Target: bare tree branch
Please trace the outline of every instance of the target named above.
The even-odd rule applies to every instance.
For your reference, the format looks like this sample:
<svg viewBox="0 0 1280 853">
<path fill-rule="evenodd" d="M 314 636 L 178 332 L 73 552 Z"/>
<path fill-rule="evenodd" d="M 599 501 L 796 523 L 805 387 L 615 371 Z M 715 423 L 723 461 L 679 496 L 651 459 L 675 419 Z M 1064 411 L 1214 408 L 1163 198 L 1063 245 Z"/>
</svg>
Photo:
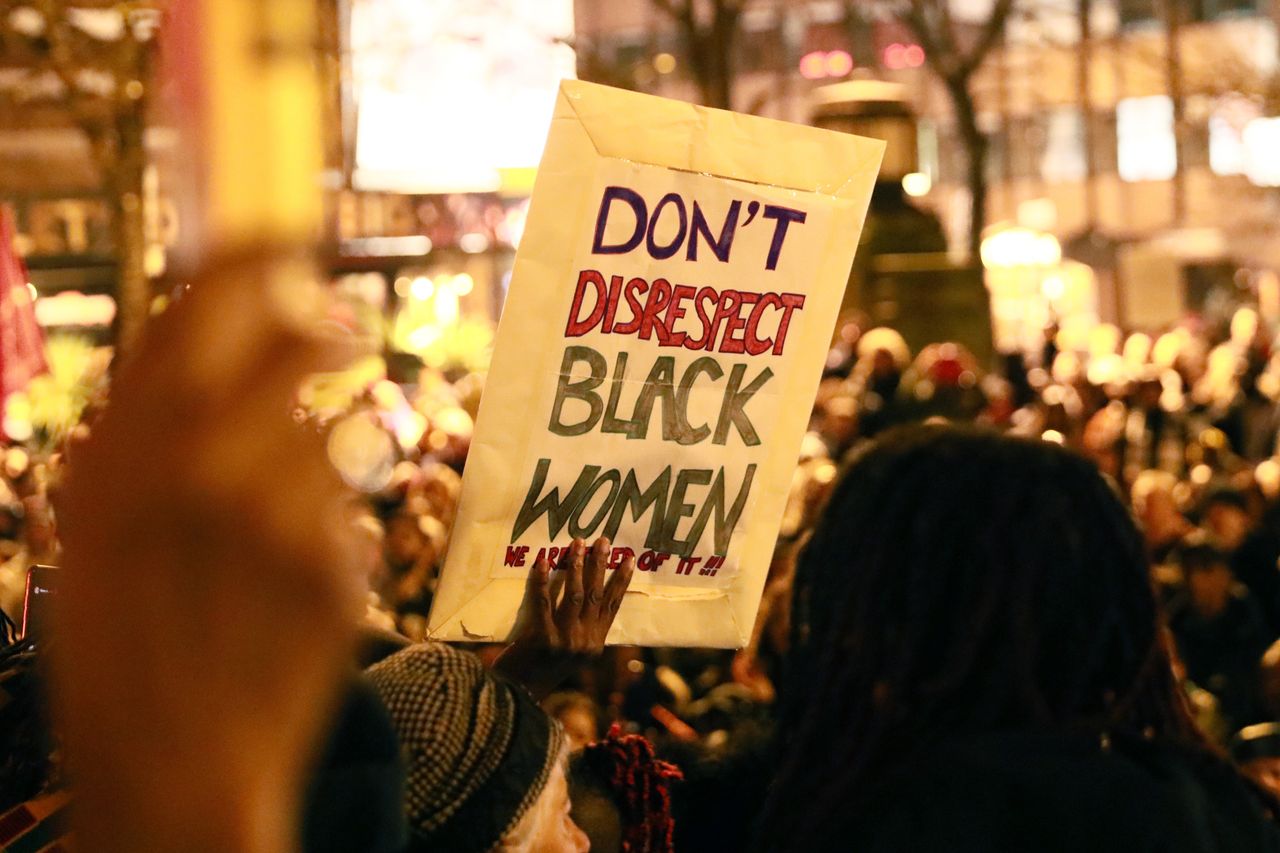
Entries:
<svg viewBox="0 0 1280 853">
<path fill-rule="evenodd" d="M 956 55 L 950 32 L 933 26 L 929 19 L 926 0 L 913 0 L 899 12 L 899 17 L 925 51 L 934 70 L 945 79 L 953 73 L 952 67 Z"/>
<path fill-rule="evenodd" d="M 651 0 L 656 7 L 679 23 L 692 27 L 695 20 L 693 4 L 695 0 L 685 0 L 677 5 L 673 0 Z"/>
<path fill-rule="evenodd" d="M 1014 7 L 1015 0 L 995 0 L 990 16 L 984 23 L 978 38 L 974 44 L 961 60 L 961 66 L 965 73 L 970 74 L 977 69 L 1003 36 L 1006 24 Z"/>
</svg>

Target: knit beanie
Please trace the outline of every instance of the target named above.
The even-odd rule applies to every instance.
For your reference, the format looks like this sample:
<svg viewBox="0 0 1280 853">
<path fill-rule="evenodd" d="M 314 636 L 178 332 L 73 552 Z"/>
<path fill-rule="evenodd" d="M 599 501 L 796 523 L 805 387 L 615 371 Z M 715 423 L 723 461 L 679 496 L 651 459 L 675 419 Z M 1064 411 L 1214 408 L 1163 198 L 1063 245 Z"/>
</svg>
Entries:
<svg viewBox="0 0 1280 853">
<path fill-rule="evenodd" d="M 405 805 L 413 839 L 408 850 L 449 851 L 453 853 L 486 853 L 494 848 L 530 809 L 544 789 L 565 741 L 562 728 L 548 717 L 523 689 L 489 673 L 475 656 L 438 643 L 425 643 L 404 649 L 367 669 L 367 676 L 386 707 L 395 726 L 406 766 Z"/>
</svg>

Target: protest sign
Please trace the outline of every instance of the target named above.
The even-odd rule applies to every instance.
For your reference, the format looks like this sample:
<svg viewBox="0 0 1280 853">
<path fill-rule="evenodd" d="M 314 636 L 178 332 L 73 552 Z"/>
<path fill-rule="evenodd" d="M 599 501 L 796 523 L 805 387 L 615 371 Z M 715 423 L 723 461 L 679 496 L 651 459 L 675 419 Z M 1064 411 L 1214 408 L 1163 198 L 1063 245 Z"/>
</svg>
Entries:
<svg viewBox="0 0 1280 853">
<path fill-rule="evenodd" d="M 615 565 L 630 553 L 636 560 L 636 575 L 607 639 L 616 644 L 739 647 L 750 635 L 798 454 L 883 150 L 877 141 L 573 81 L 563 82 L 512 276 L 472 443 L 453 538 L 428 624 L 433 638 L 502 641 L 511 635 L 529 571 L 540 553 L 553 558 L 575 538 L 611 537 Z"/>
</svg>

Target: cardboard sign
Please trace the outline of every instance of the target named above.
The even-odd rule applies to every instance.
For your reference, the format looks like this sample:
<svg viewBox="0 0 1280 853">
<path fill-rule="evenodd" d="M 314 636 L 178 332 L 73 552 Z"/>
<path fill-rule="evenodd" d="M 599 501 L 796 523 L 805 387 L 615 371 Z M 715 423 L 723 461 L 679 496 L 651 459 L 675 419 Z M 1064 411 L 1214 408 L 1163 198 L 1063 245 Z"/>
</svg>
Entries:
<svg viewBox="0 0 1280 853">
<path fill-rule="evenodd" d="M 452 542 L 430 617 L 431 636 L 446 640 L 506 640 L 512 632 L 530 568 L 541 552 L 553 558 L 575 538 L 611 537 L 615 565 L 631 553 L 637 572 L 608 638 L 614 644 L 739 647 L 749 639 L 792 476 L 883 150 L 882 142 L 567 80 L 562 85 L 517 258 L 472 443 Z"/>
</svg>

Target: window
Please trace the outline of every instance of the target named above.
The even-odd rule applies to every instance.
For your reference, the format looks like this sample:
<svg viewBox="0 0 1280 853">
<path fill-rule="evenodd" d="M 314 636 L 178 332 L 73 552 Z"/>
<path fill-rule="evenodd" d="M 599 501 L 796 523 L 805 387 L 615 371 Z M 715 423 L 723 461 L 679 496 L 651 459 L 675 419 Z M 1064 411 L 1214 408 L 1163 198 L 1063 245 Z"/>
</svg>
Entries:
<svg viewBox="0 0 1280 853">
<path fill-rule="evenodd" d="M 1261 117 L 1259 105 L 1248 97 L 1230 96 L 1219 100 L 1211 112 L 1208 122 L 1208 137 L 1209 163 L 1213 173 L 1220 175 L 1241 175 L 1247 172 L 1248 155 L 1243 136 L 1245 128 L 1253 121 Z"/>
<path fill-rule="evenodd" d="M 1126 181 L 1166 180 L 1177 172 L 1177 151 L 1174 132 L 1173 105 L 1167 95 L 1121 99 L 1116 106 L 1117 166 L 1120 177 Z"/>
<path fill-rule="evenodd" d="M 1078 108 L 1055 109 L 1048 114 L 1046 126 L 1046 137 L 1043 154 L 1040 161 L 1040 173 L 1044 180 L 1051 183 L 1072 182 L 1082 180 L 1086 173 L 1085 150 L 1085 131 L 1083 117 Z"/>
<path fill-rule="evenodd" d="M 352 0 L 348 38 L 351 80 L 356 109 L 354 182 L 357 189 L 409 193 L 479 192 L 497 190 L 502 184 L 500 169 L 537 166 L 542 152 L 560 79 L 575 76 L 576 55 L 566 42 L 574 33 L 573 0 L 496 0 L 482 4 L 460 0 L 439 0 L 429 5 L 392 0 Z"/>
<path fill-rule="evenodd" d="M 1038 177 L 1040 173 L 1040 162 L 1045 148 L 1046 132 L 1043 116 L 1016 116 L 1008 118 L 1008 176 L 1013 179 L 1026 179 Z"/>
<path fill-rule="evenodd" d="M 1246 16 L 1258 14 L 1260 10 L 1259 3 L 1254 0 L 1204 0 L 1203 4 L 1205 17 L 1215 19 L 1220 18 Z"/>
<path fill-rule="evenodd" d="M 930 176 L 936 182 L 942 173 L 939 132 L 936 123 L 926 118 L 921 118 L 917 124 L 917 170 Z"/>
<path fill-rule="evenodd" d="M 1117 9 L 1121 28 L 1127 28 L 1152 24 L 1159 20 L 1155 0 L 1118 0 Z"/>
<path fill-rule="evenodd" d="M 1244 129 L 1242 136 L 1245 149 L 1245 173 L 1251 182 L 1260 186 L 1280 186 L 1280 160 L 1274 154 L 1280 149 L 1280 117 L 1253 119 Z"/>
<path fill-rule="evenodd" d="M 1216 114 L 1210 117 L 1208 125 L 1209 131 L 1209 158 L 1211 170 L 1217 175 L 1236 175 L 1243 174 L 1245 169 L 1245 150 L 1241 128 L 1236 127 L 1229 119 L 1222 115 Z"/>
</svg>

